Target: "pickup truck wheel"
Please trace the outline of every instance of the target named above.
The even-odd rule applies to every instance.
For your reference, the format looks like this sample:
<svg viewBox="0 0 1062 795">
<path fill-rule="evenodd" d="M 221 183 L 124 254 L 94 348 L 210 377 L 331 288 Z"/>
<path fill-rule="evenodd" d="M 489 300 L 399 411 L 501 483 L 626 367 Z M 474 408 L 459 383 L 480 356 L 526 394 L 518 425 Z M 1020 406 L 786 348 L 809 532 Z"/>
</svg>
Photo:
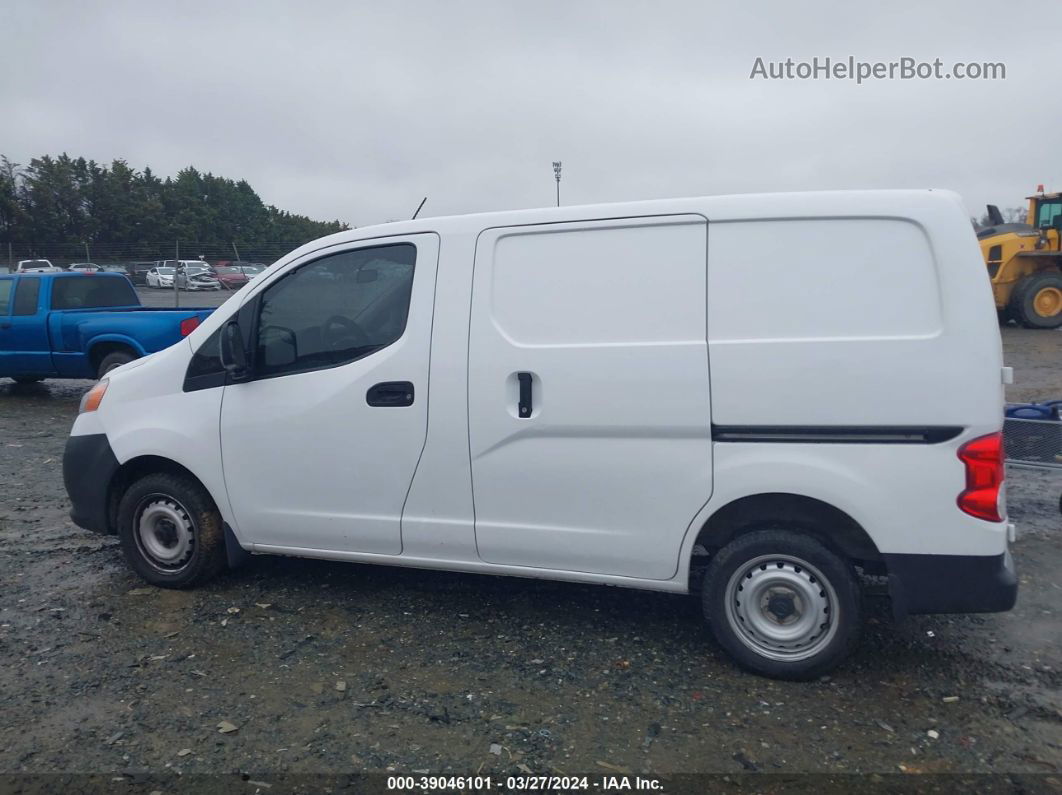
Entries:
<svg viewBox="0 0 1062 795">
<path fill-rule="evenodd" d="M 124 351 L 113 351 L 105 356 L 101 361 L 97 371 L 97 378 L 102 379 L 109 371 L 134 360 L 136 357 L 131 353 Z"/>
<path fill-rule="evenodd" d="M 703 593 L 703 611 L 719 644 L 744 668 L 758 674 L 778 679 L 805 680 L 820 676 L 838 665 L 857 644 L 861 621 L 860 590 L 851 565 L 808 536 L 782 530 L 764 530 L 738 537 L 714 556 L 706 572 Z"/>
<path fill-rule="evenodd" d="M 222 571 L 226 564 L 223 521 L 212 499 L 200 485 L 187 476 L 160 473 L 146 476 L 133 484 L 118 503 L 118 533 L 125 558 L 133 570 L 152 585 L 170 588 L 187 588 L 208 580 Z"/>
</svg>

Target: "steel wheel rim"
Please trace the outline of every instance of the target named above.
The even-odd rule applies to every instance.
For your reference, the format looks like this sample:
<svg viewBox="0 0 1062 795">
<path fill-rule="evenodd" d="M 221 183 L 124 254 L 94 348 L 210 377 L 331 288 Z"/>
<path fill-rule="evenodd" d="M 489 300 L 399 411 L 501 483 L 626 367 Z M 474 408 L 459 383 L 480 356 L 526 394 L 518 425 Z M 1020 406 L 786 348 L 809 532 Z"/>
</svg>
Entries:
<svg viewBox="0 0 1062 795">
<path fill-rule="evenodd" d="M 741 643 L 757 654 L 776 661 L 797 662 L 813 657 L 829 644 L 836 634 L 840 617 L 836 590 L 818 569 L 796 556 L 781 554 L 760 556 L 740 566 L 729 579 L 724 596 L 728 623 Z"/>
<path fill-rule="evenodd" d="M 1043 317 L 1052 317 L 1057 314 L 1062 310 L 1062 290 L 1056 287 L 1048 286 L 1040 290 L 1034 297 L 1033 303 L 1037 314 Z"/>
<path fill-rule="evenodd" d="M 179 501 L 170 496 L 162 494 L 152 494 L 141 500 L 134 514 L 134 538 L 143 558 L 154 568 L 165 573 L 177 573 L 188 565 L 194 553 L 196 528 L 190 514 Z"/>
</svg>

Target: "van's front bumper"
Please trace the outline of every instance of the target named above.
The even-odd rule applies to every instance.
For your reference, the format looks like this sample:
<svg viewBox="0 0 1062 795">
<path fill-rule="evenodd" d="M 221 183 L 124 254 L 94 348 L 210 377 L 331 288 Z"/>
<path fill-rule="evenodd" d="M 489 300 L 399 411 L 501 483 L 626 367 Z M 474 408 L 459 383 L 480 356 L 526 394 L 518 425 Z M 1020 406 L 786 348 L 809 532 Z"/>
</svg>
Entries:
<svg viewBox="0 0 1062 795">
<path fill-rule="evenodd" d="M 945 613 L 972 613 L 1003 612 L 1011 609 L 1016 602 L 1018 583 L 1012 558 L 1008 550 L 997 556 L 969 556 L 902 554 L 884 554 L 888 575 L 888 587 L 895 615 Z"/>
<path fill-rule="evenodd" d="M 68 437 L 63 460 L 63 472 L 64 484 L 72 506 L 70 516 L 73 522 L 84 529 L 105 534 L 113 533 L 109 517 L 108 502 L 110 485 L 119 465 L 104 433 L 72 436 Z"/>
</svg>

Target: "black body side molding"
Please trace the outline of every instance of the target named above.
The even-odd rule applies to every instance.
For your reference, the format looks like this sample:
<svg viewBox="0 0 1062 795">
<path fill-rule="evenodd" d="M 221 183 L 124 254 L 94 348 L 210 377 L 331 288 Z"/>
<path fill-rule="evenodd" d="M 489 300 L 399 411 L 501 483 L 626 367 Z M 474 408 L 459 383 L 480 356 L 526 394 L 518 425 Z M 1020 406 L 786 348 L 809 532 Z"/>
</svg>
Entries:
<svg viewBox="0 0 1062 795">
<path fill-rule="evenodd" d="M 802 426 L 730 426 L 712 424 L 712 440 L 720 442 L 820 443 L 909 444 L 936 444 L 955 438 L 964 430 L 960 426 Z"/>
</svg>

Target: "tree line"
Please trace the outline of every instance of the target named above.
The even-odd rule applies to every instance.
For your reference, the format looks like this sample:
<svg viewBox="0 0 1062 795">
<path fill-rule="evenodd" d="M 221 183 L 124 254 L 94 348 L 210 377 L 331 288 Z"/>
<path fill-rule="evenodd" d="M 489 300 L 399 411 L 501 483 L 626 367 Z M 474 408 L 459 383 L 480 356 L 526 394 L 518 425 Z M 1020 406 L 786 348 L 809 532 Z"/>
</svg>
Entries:
<svg viewBox="0 0 1062 795">
<path fill-rule="evenodd" d="M 149 242 L 180 241 L 192 250 L 200 241 L 231 241 L 236 244 L 260 241 L 284 241 L 297 244 L 350 227 L 339 221 L 317 221 L 265 204 L 246 180 L 235 180 L 204 173 L 189 165 L 173 177 L 159 178 L 148 166 L 138 172 L 123 160 L 114 160 L 109 166 L 64 153 L 55 157 L 47 155 L 35 158 L 24 167 L 0 155 L 0 246 L 13 245 L 16 250 L 36 252 L 38 248 L 79 250 L 86 245 L 101 250 L 132 249 Z"/>
<path fill-rule="evenodd" d="M 1000 208 L 1000 212 L 1003 218 L 1005 223 L 1026 223 L 1027 207 L 1018 206 L 1020 207 Z M 971 217 L 971 221 L 976 228 L 992 226 L 991 221 L 986 210 L 979 218 Z"/>
</svg>

